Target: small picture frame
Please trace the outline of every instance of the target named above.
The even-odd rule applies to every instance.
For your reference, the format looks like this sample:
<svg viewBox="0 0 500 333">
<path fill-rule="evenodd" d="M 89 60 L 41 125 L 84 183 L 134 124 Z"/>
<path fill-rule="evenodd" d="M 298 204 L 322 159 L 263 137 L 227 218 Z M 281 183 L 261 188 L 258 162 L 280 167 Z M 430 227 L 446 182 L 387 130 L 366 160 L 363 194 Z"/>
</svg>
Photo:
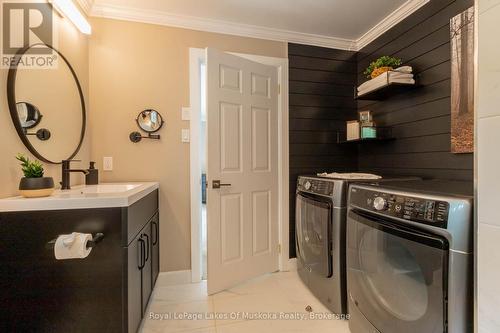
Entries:
<svg viewBox="0 0 500 333">
<path fill-rule="evenodd" d="M 359 120 L 362 124 L 372 122 L 372 115 L 371 111 L 360 111 L 359 114 Z"/>
<path fill-rule="evenodd" d="M 360 122 L 356 120 L 352 121 L 347 121 L 347 130 L 346 139 L 347 141 L 356 140 L 360 139 Z"/>
</svg>

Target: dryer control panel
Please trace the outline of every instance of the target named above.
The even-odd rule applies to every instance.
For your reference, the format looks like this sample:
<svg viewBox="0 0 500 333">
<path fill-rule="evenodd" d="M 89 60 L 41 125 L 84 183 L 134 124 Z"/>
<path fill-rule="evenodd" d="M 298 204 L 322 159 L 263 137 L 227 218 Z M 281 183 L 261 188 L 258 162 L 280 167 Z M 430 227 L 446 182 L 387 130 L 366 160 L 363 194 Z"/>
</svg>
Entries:
<svg viewBox="0 0 500 333">
<path fill-rule="evenodd" d="M 332 196 L 334 189 L 334 183 L 330 181 L 326 180 L 317 179 L 304 177 L 299 177 L 297 185 L 297 190 L 300 191 L 327 196 Z"/>
<path fill-rule="evenodd" d="M 355 206 L 368 211 L 372 211 L 384 215 L 427 224 L 439 227 L 446 228 L 447 226 L 449 210 L 449 203 L 445 201 L 433 200 L 377 191 L 355 188 L 351 188 L 350 193 L 350 203 Z"/>
</svg>

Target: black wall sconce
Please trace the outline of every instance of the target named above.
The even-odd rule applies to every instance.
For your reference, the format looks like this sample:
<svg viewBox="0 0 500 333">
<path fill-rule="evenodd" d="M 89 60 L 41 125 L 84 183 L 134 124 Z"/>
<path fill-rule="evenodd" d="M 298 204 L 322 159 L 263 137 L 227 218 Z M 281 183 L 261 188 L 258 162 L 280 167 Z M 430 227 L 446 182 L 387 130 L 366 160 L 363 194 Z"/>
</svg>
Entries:
<svg viewBox="0 0 500 333">
<path fill-rule="evenodd" d="M 151 109 L 147 109 L 139 113 L 136 119 L 136 123 L 141 130 L 147 133 L 147 136 L 143 136 L 140 132 L 135 131 L 129 134 L 129 138 L 132 142 L 137 143 L 143 139 L 154 139 L 159 140 L 161 136 L 157 134 L 153 134 L 161 129 L 164 123 L 162 116 L 155 110 Z"/>
</svg>

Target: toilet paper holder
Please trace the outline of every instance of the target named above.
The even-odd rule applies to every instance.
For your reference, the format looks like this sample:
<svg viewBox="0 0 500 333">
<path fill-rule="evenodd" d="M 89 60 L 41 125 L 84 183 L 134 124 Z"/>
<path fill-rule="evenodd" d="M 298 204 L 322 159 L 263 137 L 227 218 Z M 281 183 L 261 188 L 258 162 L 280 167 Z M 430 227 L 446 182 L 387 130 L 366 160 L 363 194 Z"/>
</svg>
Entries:
<svg viewBox="0 0 500 333">
<path fill-rule="evenodd" d="M 93 238 L 87 242 L 87 249 L 95 247 L 99 242 L 101 242 L 104 237 L 104 234 L 102 233 L 95 233 L 97 234 L 93 235 Z M 57 238 L 50 241 L 46 244 L 46 248 L 53 251 L 56 241 Z"/>
</svg>

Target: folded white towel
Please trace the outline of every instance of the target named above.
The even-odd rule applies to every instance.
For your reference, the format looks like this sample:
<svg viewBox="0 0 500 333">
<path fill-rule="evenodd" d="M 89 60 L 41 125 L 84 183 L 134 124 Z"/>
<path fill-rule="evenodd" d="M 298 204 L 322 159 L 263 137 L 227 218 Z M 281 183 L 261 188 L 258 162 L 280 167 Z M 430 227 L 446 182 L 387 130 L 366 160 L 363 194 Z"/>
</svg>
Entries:
<svg viewBox="0 0 500 333">
<path fill-rule="evenodd" d="M 394 72 L 390 72 L 389 75 L 389 80 L 400 78 L 409 78 L 409 79 L 413 78 L 413 74 L 404 73 Z"/>
<path fill-rule="evenodd" d="M 360 96 L 377 89 L 378 88 L 384 85 L 382 84 L 383 85 L 378 84 L 380 85 L 369 86 L 362 90 L 359 90 L 358 92 L 358 96 Z M 415 84 L 415 80 L 413 79 L 390 79 L 390 83 L 411 84 Z"/>
<path fill-rule="evenodd" d="M 328 178 L 340 179 L 357 180 L 375 180 L 380 179 L 383 177 L 374 174 L 360 173 L 337 173 L 333 172 L 335 173 L 321 173 L 317 174 L 318 176 Z"/>
<path fill-rule="evenodd" d="M 358 91 L 362 91 L 374 89 L 384 85 L 388 82 L 395 82 L 392 80 L 397 79 L 406 79 L 410 80 L 413 79 L 413 74 L 397 72 L 386 72 L 373 79 L 366 82 L 360 85 L 357 89 Z"/>
<path fill-rule="evenodd" d="M 411 73 L 413 72 L 413 68 L 410 66 L 403 66 L 399 67 L 393 70 L 394 72 Z"/>
</svg>

